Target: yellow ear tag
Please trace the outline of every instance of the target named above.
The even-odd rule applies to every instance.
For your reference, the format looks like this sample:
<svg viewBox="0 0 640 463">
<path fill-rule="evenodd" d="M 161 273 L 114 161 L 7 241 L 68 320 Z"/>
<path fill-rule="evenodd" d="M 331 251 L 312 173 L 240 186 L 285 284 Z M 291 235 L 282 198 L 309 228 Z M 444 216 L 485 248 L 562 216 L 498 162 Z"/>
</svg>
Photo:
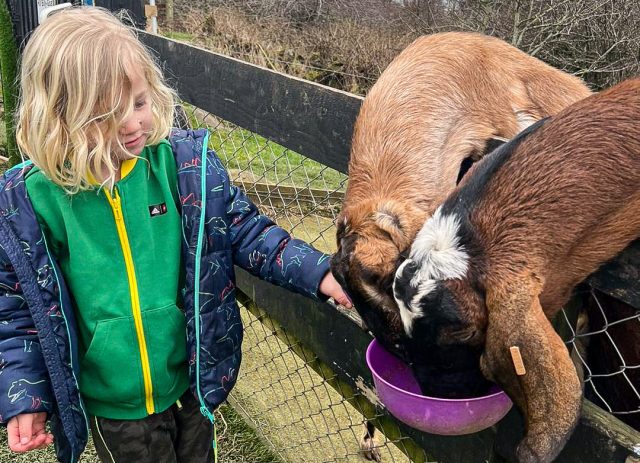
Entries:
<svg viewBox="0 0 640 463">
<path fill-rule="evenodd" d="M 510 351 L 512 359 L 516 372 L 517 376 L 522 376 L 526 374 L 526 370 L 521 356 L 519 347 L 515 346 L 510 347 Z"/>
</svg>

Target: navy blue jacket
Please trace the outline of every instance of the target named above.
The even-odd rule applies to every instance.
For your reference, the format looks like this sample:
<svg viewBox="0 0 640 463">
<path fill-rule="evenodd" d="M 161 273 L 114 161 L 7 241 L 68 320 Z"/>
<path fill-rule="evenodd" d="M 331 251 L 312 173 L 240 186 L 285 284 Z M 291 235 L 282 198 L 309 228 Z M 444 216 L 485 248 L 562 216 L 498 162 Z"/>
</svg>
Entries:
<svg viewBox="0 0 640 463">
<path fill-rule="evenodd" d="M 183 290 L 191 390 L 200 401 L 202 413 L 211 419 L 213 411 L 226 398 L 236 381 L 241 358 L 242 324 L 235 297 L 234 263 L 263 279 L 317 299 L 318 284 L 329 269 L 329 256 L 316 250 L 303 241 L 292 239 L 288 233 L 261 214 L 243 192 L 231 184 L 227 172 L 213 151 L 207 149 L 208 134 L 205 130 L 193 131 L 175 130 L 169 138 L 176 158 L 183 231 L 182 251 L 186 277 Z M 25 189 L 24 176 L 32 166 L 27 163 L 8 170 L 0 179 L 0 422 L 5 423 L 17 414 L 47 411 L 49 415 L 58 458 L 62 462 L 76 463 L 86 444 L 88 435 L 87 417 L 78 388 L 78 346 L 74 313 L 69 292 L 54 256 L 50 253 Z"/>
</svg>

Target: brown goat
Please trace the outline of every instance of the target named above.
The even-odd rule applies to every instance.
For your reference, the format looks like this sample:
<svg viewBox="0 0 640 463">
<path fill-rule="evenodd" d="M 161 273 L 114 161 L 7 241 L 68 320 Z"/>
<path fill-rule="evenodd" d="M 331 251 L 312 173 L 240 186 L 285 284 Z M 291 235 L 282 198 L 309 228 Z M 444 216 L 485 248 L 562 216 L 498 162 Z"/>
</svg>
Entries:
<svg viewBox="0 0 640 463">
<path fill-rule="evenodd" d="M 565 444 L 579 417 L 582 388 L 567 349 L 549 322 L 569 298 L 575 286 L 640 235 L 640 79 L 634 79 L 574 104 L 547 122 L 534 125 L 476 165 L 418 233 L 409 257 L 397 270 L 393 292 L 401 312 L 410 351 L 427 350 L 432 357 L 455 346 L 460 354 L 466 348 L 471 360 L 480 350 L 479 367 L 485 377 L 501 385 L 525 416 L 526 432 L 516 451 L 520 463 L 552 461 Z M 518 371 L 519 356 L 511 354 L 511 347 L 518 347 L 525 370 Z"/>
<path fill-rule="evenodd" d="M 480 159 L 497 141 L 505 141 L 539 119 L 558 112 L 568 105 L 589 95 L 590 91 L 579 79 L 555 69 L 496 38 L 472 33 L 441 33 L 420 38 L 404 50 L 382 74 L 365 99 L 355 125 L 349 167 L 349 181 L 342 211 L 337 221 L 338 250 L 332 261 L 332 271 L 354 301 L 357 310 L 375 336 L 388 348 L 393 350 L 402 334 L 402 326 L 391 288 L 394 273 L 403 252 L 407 250 L 425 220 L 454 188 L 458 179 L 472 161 Z"/>
</svg>

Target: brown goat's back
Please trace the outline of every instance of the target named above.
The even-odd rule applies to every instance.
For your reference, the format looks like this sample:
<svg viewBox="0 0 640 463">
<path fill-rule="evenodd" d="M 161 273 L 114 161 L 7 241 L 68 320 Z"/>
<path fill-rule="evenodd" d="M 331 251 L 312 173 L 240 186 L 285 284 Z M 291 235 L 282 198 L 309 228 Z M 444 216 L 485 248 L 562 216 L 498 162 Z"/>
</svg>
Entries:
<svg viewBox="0 0 640 463">
<path fill-rule="evenodd" d="M 555 114 L 568 105 L 591 94 L 584 83 L 577 78 L 553 68 L 499 39 L 478 34 L 452 32 L 427 36 L 418 39 L 402 52 L 388 67 L 366 97 L 355 126 L 349 168 L 350 180 L 345 201 L 345 208 L 371 197 L 405 197 L 419 206 L 421 211 L 430 212 L 454 187 L 461 161 L 468 155 L 482 155 L 487 139 L 496 138 L 509 139 L 529 124 L 549 115 Z"/>
<path fill-rule="evenodd" d="M 428 359 L 445 356 L 451 345 L 458 346 L 457 356 L 464 354 L 474 362 L 479 344 L 483 349 L 479 361 L 484 377 L 501 385 L 525 416 L 526 432 L 515 453 L 520 463 L 550 463 L 559 454 L 578 421 L 582 394 L 580 381 L 565 345 L 548 320 L 566 303 L 574 286 L 640 236 L 640 79 L 634 79 L 576 103 L 545 122 L 534 125 L 475 165 L 434 216 L 427 221 L 414 242 L 409 257 L 399 266 L 393 288 L 404 326 L 414 342 L 408 344 L 416 353 L 428 351 Z"/>
<path fill-rule="evenodd" d="M 559 114 L 529 137 L 520 147 L 517 158 L 510 159 L 489 179 L 485 188 L 491 193 L 481 197 L 472 219 L 491 248 L 486 252 L 498 267 L 493 269 L 493 274 L 500 274 L 502 265 L 513 265 L 512 256 L 519 251 L 527 255 L 527 261 L 546 275 L 541 304 L 548 314 L 558 311 L 569 296 L 568 291 L 602 263 L 611 258 L 640 234 L 640 151 L 640 79 L 633 79 L 577 103 Z M 514 233 L 513 230 L 527 230 L 527 233 Z"/>
</svg>

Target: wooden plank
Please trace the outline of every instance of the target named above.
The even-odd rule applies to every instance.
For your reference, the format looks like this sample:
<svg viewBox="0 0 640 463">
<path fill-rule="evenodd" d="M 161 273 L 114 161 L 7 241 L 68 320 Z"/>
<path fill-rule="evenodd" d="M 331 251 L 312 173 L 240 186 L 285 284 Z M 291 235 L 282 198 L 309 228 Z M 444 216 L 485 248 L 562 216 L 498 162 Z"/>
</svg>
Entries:
<svg viewBox="0 0 640 463">
<path fill-rule="evenodd" d="M 372 338 L 371 334 L 364 331 L 350 319 L 344 316 L 329 305 L 313 301 L 303 296 L 296 295 L 252 276 L 243 270 L 236 268 L 238 287 L 281 325 L 285 329 L 303 342 L 309 348 L 345 382 L 369 399 L 374 406 L 390 420 L 396 422 L 402 434 L 412 438 L 427 454 L 432 459 L 439 462 L 479 462 L 492 461 L 495 428 L 475 434 L 466 436 L 439 436 L 420 432 L 398 421 L 383 408 L 377 398 L 370 373 L 366 365 L 365 358 L 366 349 Z"/>
<path fill-rule="evenodd" d="M 588 282 L 601 291 L 610 295 L 640 310 L 640 240 L 637 240 L 629 246 L 614 260 L 606 264 L 597 272 L 589 278 Z"/>
<path fill-rule="evenodd" d="M 628 463 L 635 458 L 640 458 L 640 433 L 623 423 L 613 416 L 590 402 L 585 400 L 583 404 L 582 415 L 578 425 L 565 447 L 553 463 L 597 463 L 603 462 L 610 463 Z M 515 461 L 513 456 L 515 447 L 523 433 L 523 422 L 521 416 L 516 410 L 512 410 L 499 424 L 499 430 L 496 442 L 496 451 L 509 461 Z"/>
<path fill-rule="evenodd" d="M 345 382 L 359 391 L 375 405 L 377 398 L 371 376 L 365 362 L 365 353 L 372 335 L 364 331 L 352 320 L 329 306 L 289 292 L 252 276 L 243 270 L 236 268 L 238 287 L 280 324 L 285 329 L 301 340 Z M 464 436 L 440 436 L 424 433 L 411 428 L 396 420 L 377 404 L 378 408 L 392 420 L 396 421 L 402 433 L 413 439 L 432 458 L 444 463 L 499 461 L 503 458 L 511 462 L 513 449 L 522 436 L 522 421 L 518 412 L 514 409 L 497 425 L 480 433 Z M 604 462 L 621 463 L 640 454 L 640 433 L 586 401 L 580 423 L 557 461 L 561 463 L 600 463 Z M 494 442 L 498 453 L 494 454 Z"/>
<path fill-rule="evenodd" d="M 175 41 L 139 31 L 140 40 L 157 52 L 169 81 L 177 90 L 182 99 L 239 126 L 263 136 L 277 143 L 344 173 L 347 169 L 353 125 L 363 99 L 354 95 L 263 68 L 238 60 Z"/>
</svg>

